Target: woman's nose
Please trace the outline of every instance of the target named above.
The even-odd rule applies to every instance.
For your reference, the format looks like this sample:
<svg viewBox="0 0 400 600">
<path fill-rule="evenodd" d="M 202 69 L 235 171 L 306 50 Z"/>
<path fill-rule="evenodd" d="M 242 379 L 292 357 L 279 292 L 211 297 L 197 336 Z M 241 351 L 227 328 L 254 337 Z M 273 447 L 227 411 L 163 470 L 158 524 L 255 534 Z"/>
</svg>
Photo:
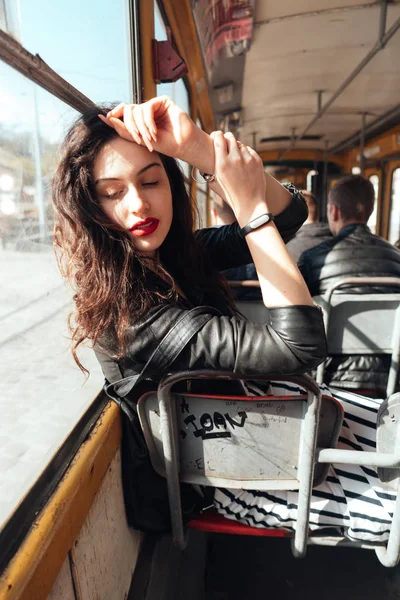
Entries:
<svg viewBox="0 0 400 600">
<path fill-rule="evenodd" d="M 125 196 L 125 202 L 127 207 L 129 211 L 134 213 L 141 214 L 148 212 L 150 205 L 144 196 L 137 189 L 132 187 L 133 188 L 129 188 Z"/>
</svg>

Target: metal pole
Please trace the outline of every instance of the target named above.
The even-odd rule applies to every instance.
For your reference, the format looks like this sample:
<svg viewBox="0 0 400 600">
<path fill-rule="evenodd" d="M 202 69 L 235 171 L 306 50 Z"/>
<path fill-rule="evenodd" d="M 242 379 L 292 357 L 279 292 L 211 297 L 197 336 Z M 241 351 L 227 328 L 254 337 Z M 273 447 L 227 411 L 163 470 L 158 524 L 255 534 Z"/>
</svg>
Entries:
<svg viewBox="0 0 400 600">
<path fill-rule="evenodd" d="M 398 564 L 400 557 L 400 479 L 399 479 L 396 502 L 392 520 L 388 542 L 386 547 L 376 548 L 375 552 L 382 565 L 386 567 L 394 567 Z"/>
<path fill-rule="evenodd" d="M 292 549 L 293 555 L 297 558 L 305 557 L 308 538 L 308 532 L 310 512 L 310 505 L 314 472 L 317 435 L 321 403 L 321 392 L 314 394 L 309 390 L 305 414 L 302 422 L 298 469 L 298 478 L 299 482 L 298 497 L 297 520 L 294 537 L 292 541 Z"/>
<path fill-rule="evenodd" d="M 363 177 L 364 173 L 365 158 L 364 156 L 365 136 L 366 114 L 364 111 L 362 114 L 362 121 L 360 133 L 360 159 L 359 163 L 360 167 L 360 173 Z"/>
<path fill-rule="evenodd" d="M 324 160 L 323 177 L 323 205 L 325 208 L 327 204 L 328 184 L 328 140 L 325 140 Z"/>
<path fill-rule="evenodd" d="M 387 123 L 390 122 L 399 116 L 400 112 L 400 104 L 398 104 L 366 126 L 365 129 L 365 134 L 373 134 L 373 132 L 382 127 Z M 344 151 L 348 149 L 358 142 L 359 138 L 360 132 L 358 132 L 343 140 L 328 150 L 330 154 L 335 154 L 339 152 Z"/>
<path fill-rule="evenodd" d="M 317 96 L 318 94 L 317 101 L 317 114 L 320 114 L 322 106 L 322 95 L 325 90 L 317 90 Z"/>
<path fill-rule="evenodd" d="M 379 43 L 383 44 L 382 43 L 384 38 L 386 28 L 387 10 L 387 0 L 382 0 L 381 5 L 380 13 L 379 30 Z M 382 48 L 384 47 L 382 44 Z"/>
<path fill-rule="evenodd" d="M 40 134 L 39 131 L 40 127 L 38 110 L 36 85 L 33 83 L 33 143 L 34 151 L 35 173 L 35 201 L 38 211 L 40 240 L 43 241 L 45 236 L 45 232 L 46 226 L 43 181 L 43 176 L 41 162 Z"/>
<path fill-rule="evenodd" d="M 321 109 L 320 113 L 314 116 L 314 117 L 304 130 L 299 139 L 301 139 L 308 131 L 311 127 L 326 111 L 331 105 L 342 93 L 354 79 L 375 56 L 380 50 L 384 48 L 389 40 L 390 40 L 400 27 L 400 18 L 396 20 L 396 21 L 386 34 L 376 44 L 346 79 Z M 385 10 L 383 6 L 380 10 Z"/>
<path fill-rule="evenodd" d="M 140 36 L 139 31 L 140 25 L 139 10 L 137 0 L 126 0 L 126 10 L 128 17 L 128 37 L 130 49 L 129 56 L 129 61 L 130 89 L 132 102 L 139 103 L 142 101 L 142 92 L 140 66 Z"/>
<path fill-rule="evenodd" d="M 186 545 L 186 539 L 182 515 L 179 475 L 179 449 L 177 439 L 177 427 L 176 420 L 172 412 L 172 406 L 173 398 L 171 394 L 171 388 L 173 384 L 163 386 L 159 386 L 157 394 L 158 398 L 160 417 L 161 432 L 165 464 L 165 468 L 167 483 L 170 508 L 171 523 L 172 535 L 174 543 L 183 551 Z"/>
</svg>

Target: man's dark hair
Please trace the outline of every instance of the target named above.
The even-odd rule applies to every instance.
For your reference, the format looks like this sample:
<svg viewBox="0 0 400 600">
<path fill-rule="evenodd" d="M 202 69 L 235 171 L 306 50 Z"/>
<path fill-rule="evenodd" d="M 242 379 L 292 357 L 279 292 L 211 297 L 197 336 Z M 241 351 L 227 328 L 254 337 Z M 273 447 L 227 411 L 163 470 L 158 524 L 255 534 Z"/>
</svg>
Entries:
<svg viewBox="0 0 400 600">
<path fill-rule="evenodd" d="M 375 196 L 374 188 L 371 182 L 360 175 L 349 175 L 340 179 L 329 193 L 329 202 L 339 208 L 341 212 L 344 221 L 351 221 L 353 220 L 367 222 L 374 208 Z"/>
</svg>

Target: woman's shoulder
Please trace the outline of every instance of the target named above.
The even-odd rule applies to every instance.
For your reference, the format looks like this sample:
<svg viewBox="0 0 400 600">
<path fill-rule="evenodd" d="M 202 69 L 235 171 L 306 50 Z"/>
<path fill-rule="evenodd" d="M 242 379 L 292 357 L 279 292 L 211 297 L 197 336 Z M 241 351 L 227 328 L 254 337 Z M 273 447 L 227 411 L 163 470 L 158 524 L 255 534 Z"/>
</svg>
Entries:
<svg viewBox="0 0 400 600">
<path fill-rule="evenodd" d="M 111 373 L 110 368 L 115 369 L 114 365 L 124 365 L 126 361 L 134 358 L 135 362 L 145 364 L 148 359 L 155 350 L 160 342 L 187 310 L 180 308 L 178 304 L 169 303 L 165 301 L 148 309 L 144 315 L 134 320 L 127 326 L 125 336 L 125 350 L 123 355 L 118 351 L 114 336 L 109 333 L 102 336 L 98 341 L 94 349 L 97 357 L 102 367 L 106 378 L 110 380 L 109 373 Z"/>
</svg>

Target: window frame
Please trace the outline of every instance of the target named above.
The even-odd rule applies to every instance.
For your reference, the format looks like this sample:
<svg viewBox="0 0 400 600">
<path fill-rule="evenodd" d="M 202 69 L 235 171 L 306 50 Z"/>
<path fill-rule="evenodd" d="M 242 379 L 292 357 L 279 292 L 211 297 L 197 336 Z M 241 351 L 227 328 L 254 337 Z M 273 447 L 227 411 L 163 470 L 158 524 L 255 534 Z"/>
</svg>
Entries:
<svg viewBox="0 0 400 600">
<path fill-rule="evenodd" d="M 390 170 L 389 181 L 389 195 L 388 202 L 387 225 L 387 233 L 386 237 L 389 242 L 390 228 L 390 223 L 392 210 L 393 192 L 394 175 L 397 170 L 400 170 L 400 161 L 395 161 Z M 399 235 L 398 240 L 400 237 L 400 230 L 398 234 Z M 396 242 L 391 242 L 394 243 Z"/>
<path fill-rule="evenodd" d="M 101 393 L 93 400 L 57 451 L 51 458 L 38 478 L 22 499 L 14 511 L 7 520 L 0 531 L 0 546 L 2 550 L 0 557 L 0 573 L 3 572 L 17 551 L 39 513 L 43 508 L 57 487 L 83 443 L 88 437 L 109 401 L 105 393 Z"/>
</svg>

